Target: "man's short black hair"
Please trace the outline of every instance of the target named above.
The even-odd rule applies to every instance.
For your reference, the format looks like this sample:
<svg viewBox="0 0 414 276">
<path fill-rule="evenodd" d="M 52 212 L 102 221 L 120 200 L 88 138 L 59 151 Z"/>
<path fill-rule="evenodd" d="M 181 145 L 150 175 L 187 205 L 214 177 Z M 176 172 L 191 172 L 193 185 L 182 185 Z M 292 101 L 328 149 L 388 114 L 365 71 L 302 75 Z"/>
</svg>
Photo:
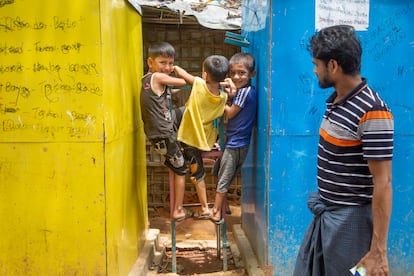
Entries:
<svg viewBox="0 0 414 276">
<path fill-rule="evenodd" d="M 355 30 L 352 26 L 344 25 L 337 25 L 322 29 L 310 38 L 310 42 L 309 49 L 313 57 L 322 60 L 326 64 L 332 59 L 336 61 L 341 67 L 345 74 L 356 75 L 360 73 L 361 67 L 361 62 L 362 50 L 360 42 L 355 32 Z"/>
</svg>

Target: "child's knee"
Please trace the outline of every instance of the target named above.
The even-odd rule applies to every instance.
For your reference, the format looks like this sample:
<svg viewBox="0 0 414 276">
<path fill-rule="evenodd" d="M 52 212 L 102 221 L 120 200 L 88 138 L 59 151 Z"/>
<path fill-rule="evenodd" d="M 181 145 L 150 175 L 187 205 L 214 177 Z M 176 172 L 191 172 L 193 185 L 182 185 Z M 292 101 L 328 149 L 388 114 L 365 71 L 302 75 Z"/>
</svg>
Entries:
<svg viewBox="0 0 414 276">
<path fill-rule="evenodd" d="M 216 192 L 219 193 L 227 193 L 230 185 L 230 183 L 226 181 L 219 181 L 216 188 Z"/>
<path fill-rule="evenodd" d="M 203 166 L 201 166 L 196 162 L 190 164 L 190 168 L 191 178 L 190 178 L 193 184 L 196 185 L 205 179 L 204 178 L 205 175 Z"/>
<path fill-rule="evenodd" d="M 179 175 L 186 175 L 189 171 L 184 161 L 184 159 L 181 155 L 181 160 L 179 157 L 175 156 L 166 156 L 164 164 L 172 170 L 173 170 L 173 172 Z"/>
<path fill-rule="evenodd" d="M 179 151 L 178 150 L 175 154 L 171 155 L 166 154 L 166 160 L 167 158 L 169 163 L 170 162 L 171 163 L 173 167 L 177 168 L 181 168 L 181 167 L 185 166 L 185 161 L 183 156 L 181 152 Z"/>
</svg>

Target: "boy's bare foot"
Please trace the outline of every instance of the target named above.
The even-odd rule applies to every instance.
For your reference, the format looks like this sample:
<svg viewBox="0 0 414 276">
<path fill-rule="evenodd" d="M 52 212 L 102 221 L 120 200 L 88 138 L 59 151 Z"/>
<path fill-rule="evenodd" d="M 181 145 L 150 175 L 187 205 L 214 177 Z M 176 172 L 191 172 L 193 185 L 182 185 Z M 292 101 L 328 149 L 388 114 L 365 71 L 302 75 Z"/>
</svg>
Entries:
<svg viewBox="0 0 414 276">
<path fill-rule="evenodd" d="M 210 220 L 216 224 L 218 225 L 223 223 L 224 222 L 224 218 L 221 217 L 221 211 L 219 211 L 213 208 L 212 213 L 210 217 Z"/>
</svg>

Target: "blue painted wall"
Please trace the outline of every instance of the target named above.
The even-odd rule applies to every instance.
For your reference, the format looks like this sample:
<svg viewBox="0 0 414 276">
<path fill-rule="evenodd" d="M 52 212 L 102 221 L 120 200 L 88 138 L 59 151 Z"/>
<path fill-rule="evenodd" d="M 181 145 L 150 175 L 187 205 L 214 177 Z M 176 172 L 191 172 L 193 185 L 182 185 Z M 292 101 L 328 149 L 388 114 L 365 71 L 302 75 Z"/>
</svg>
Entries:
<svg viewBox="0 0 414 276">
<path fill-rule="evenodd" d="M 251 227 L 244 227 L 244 230 L 249 237 L 252 244 L 255 244 L 256 254 L 264 265 L 267 255 L 267 238 L 268 226 L 267 221 L 268 187 L 269 153 L 268 149 L 269 135 L 269 115 L 268 108 L 270 102 L 268 98 L 270 95 L 268 85 L 269 77 L 267 72 L 268 68 L 268 61 L 266 57 L 269 56 L 268 38 L 266 37 L 267 31 L 259 32 L 258 31 L 256 36 L 249 38 L 251 45 L 257 45 L 257 51 L 263 58 L 256 58 L 256 66 L 257 74 L 253 82 L 258 90 L 259 95 L 258 104 L 257 123 L 255 127 L 249 152 L 243 167 L 242 178 L 242 226 L 246 225 Z"/>
<path fill-rule="evenodd" d="M 291 275 L 294 266 L 298 249 L 304 233 L 312 218 L 306 204 L 308 194 L 316 189 L 316 155 L 319 124 L 325 108 L 325 100 L 333 90 L 319 88 L 309 53 L 306 49 L 310 36 L 315 33 L 315 1 L 291 0 L 268 2 L 266 9 L 260 9 L 257 3 L 245 2 L 244 15 L 242 30 L 252 44 L 245 51 L 252 53 L 256 58 L 258 74 L 255 80 L 259 93 L 259 110 L 257 127 L 251 149 L 243 171 L 242 226 L 250 240 L 262 266 L 269 266 L 274 275 Z M 389 236 L 389 259 L 393 275 L 414 275 L 414 161 L 414 83 L 414 0 L 374 0 L 370 2 L 369 30 L 358 32 L 363 46 L 362 74 L 373 88 L 377 90 L 392 109 L 395 120 L 395 150 L 393 168 L 394 203 Z M 255 12 L 260 16 L 264 27 L 251 30 Z"/>
</svg>

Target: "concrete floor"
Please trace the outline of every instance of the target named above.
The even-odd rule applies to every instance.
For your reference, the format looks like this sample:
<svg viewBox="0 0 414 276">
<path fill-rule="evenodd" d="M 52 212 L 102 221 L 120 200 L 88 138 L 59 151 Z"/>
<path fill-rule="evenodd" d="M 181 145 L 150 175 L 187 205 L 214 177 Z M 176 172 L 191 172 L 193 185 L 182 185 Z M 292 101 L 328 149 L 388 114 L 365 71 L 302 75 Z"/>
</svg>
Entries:
<svg viewBox="0 0 414 276">
<path fill-rule="evenodd" d="M 207 275 L 211 276 L 218 275 L 239 275 L 241 276 L 248 275 L 241 260 L 241 257 L 232 232 L 233 225 L 240 224 L 241 220 L 240 206 L 229 206 L 233 214 L 226 216 L 227 242 L 227 264 L 228 268 L 226 272 L 222 271 L 223 263 L 222 259 L 217 259 L 217 251 L 216 228 L 215 224 L 208 220 L 189 219 L 176 224 L 177 268 L 177 274 L 171 273 L 171 222 L 169 216 L 169 209 L 163 208 L 156 208 L 149 210 L 150 228 L 160 230 L 159 241 L 166 250 L 162 259 L 160 267 L 164 268 L 161 272 L 157 273 L 151 272 L 155 275 Z M 193 211 L 198 212 L 197 207 Z"/>
<path fill-rule="evenodd" d="M 216 225 L 208 220 L 189 219 L 182 222 L 176 223 L 176 247 L 177 273 L 172 273 L 171 266 L 172 259 L 171 242 L 171 224 L 168 208 L 149 209 L 149 217 L 150 229 L 143 248 L 128 276 L 198 275 L 213 276 L 245 276 L 249 275 L 258 276 L 264 276 L 265 274 L 258 264 L 257 259 L 241 226 L 241 216 L 240 207 L 236 205 L 230 205 L 232 214 L 226 216 L 227 230 L 227 253 L 228 267 L 227 271 L 223 271 L 223 259 L 217 258 Z"/>
<path fill-rule="evenodd" d="M 190 219 L 176 224 L 176 230 L 177 242 L 179 241 L 192 239 L 195 240 L 216 240 L 215 224 L 208 220 L 203 220 Z M 150 228 L 159 229 L 162 236 L 171 237 L 171 222 L 169 216 L 169 209 L 160 207 L 162 208 L 153 208 L 148 210 L 148 214 L 149 218 Z M 231 232 L 232 226 L 235 224 L 241 224 L 241 211 L 240 206 L 234 205 L 229 206 L 233 214 L 226 216 L 226 220 L 228 232 Z M 197 212 L 198 208 L 194 208 L 193 211 Z"/>
</svg>

